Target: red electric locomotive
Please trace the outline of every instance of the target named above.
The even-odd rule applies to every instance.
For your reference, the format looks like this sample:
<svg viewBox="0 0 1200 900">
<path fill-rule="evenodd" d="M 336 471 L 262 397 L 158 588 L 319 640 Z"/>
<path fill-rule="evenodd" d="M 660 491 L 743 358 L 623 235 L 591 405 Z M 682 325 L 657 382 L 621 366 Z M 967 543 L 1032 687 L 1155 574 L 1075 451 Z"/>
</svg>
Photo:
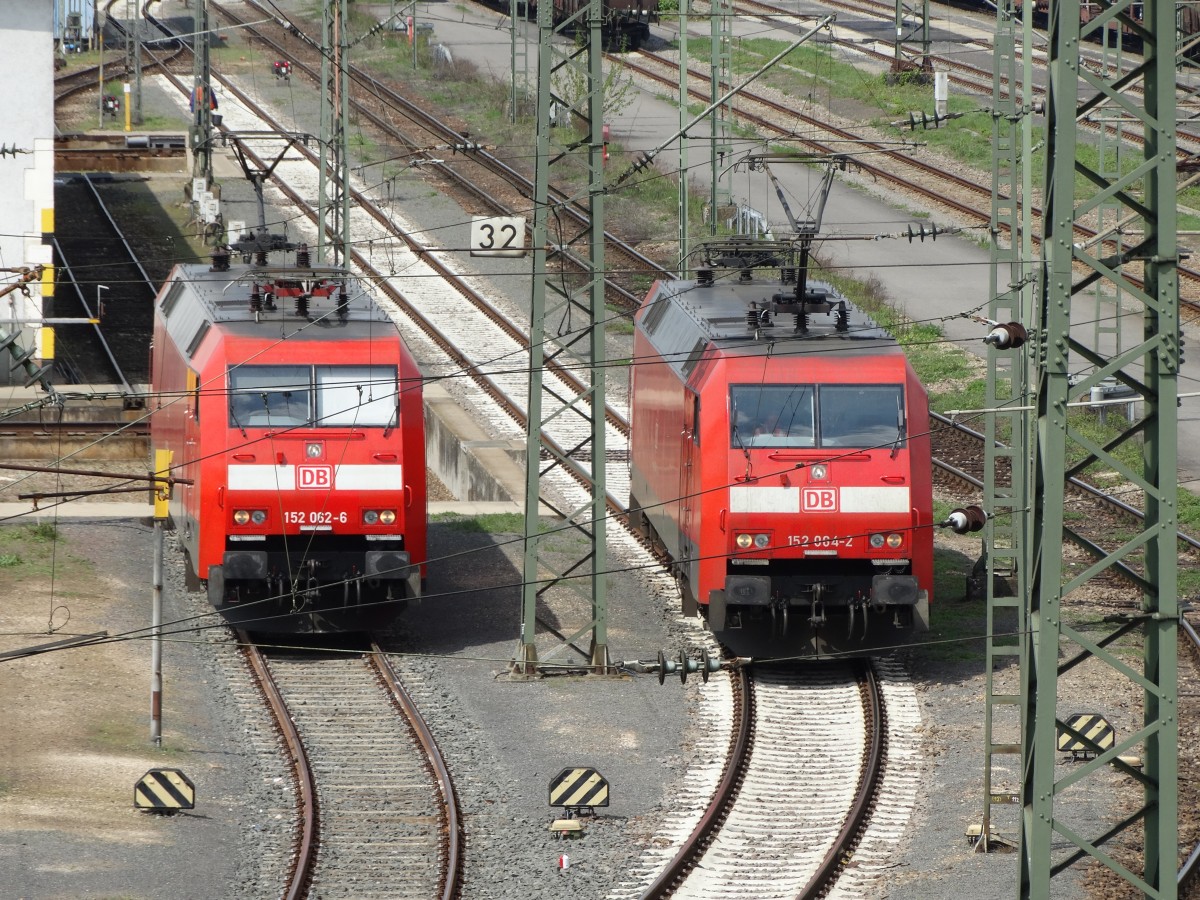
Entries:
<svg viewBox="0 0 1200 900">
<path fill-rule="evenodd" d="M 704 609 L 715 633 L 738 629 L 784 636 L 796 653 L 870 652 L 927 627 L 933 574 L 932 493 L 926 394 L 896 342 L 829 285 L 809 284 L 786 245 L 740 240 L 707 245 L 697 279 L 656 282 L 637 315 L 631 390 L 631 522 L 665 547 L 680 585 L 685 615 Z"/>
<path fill-rule="evenodd" d="M 310 266 L 303 247 L 295 267 L 269 268 L 263 252 L 257 265 L 229 265 L 228 250 L 214 255 L 214 266 L 178 265 L 156 299 L 152 371 L 154 447 L 173 451 L 172 473 L 192 483 L 174 488 L 169 509 L 187 558 L 189 576 L 207 584 L 208 601 L 228 619 L 267 632 L 363 630 L 395 617 L 400 601 L 419 596 L 426 555 L 426 475 L 421 376 L 393 321 L 363 291 L 354 289 L 345 270 Z"/>
</svg>

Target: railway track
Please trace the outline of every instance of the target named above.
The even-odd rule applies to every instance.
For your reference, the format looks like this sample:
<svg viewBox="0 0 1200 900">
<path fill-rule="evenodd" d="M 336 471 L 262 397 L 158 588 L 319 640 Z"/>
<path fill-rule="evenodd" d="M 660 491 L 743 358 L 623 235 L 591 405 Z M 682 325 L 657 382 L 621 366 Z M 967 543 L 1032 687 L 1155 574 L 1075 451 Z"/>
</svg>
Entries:
<svg viewBox="0 0 1200 900">
<path fill-rule="evenodd" d="M 152 326 L 152 304 L 158 290 L 104 204 L 89 175 L 83 173 L 56 187 L 59 204 L 72 210 L 53 240 L 58 264 L 58 284 L 54 299 L 45 303 L 50 317 L 100 320 L 92 324 L 59 324 L 57 328 L 55 382 L 70 384 L 114 384 L 129 395 L 129 403 L 137 403 L 133 383 L 146 381 L 149 369 L 149 345 Z"/>
<path fill-rule="evenodd" d="M 382 650 L 374 644 L 364 653 L 317 654 L 263 650 L 242 634 L 238 640 L 270 707 L 293 768 L 300 825 L 295 838 L 295 853 L 286 884 L 278 892 L 287 899 L 311 896 L 429 900 L 454 900 L 460 896 L 463 836 L 451 777 L 435 741 Z"/>
<path fill-rule="evenodd" d="M 507 351 L 502 351 L 495 343 L 481 343 L 469 352 L 465 352 L 454 365 L 477 372 L 482 375 L 485 369 L 493 368 L 496 360 L 507 357 Z M 453 320 L 454 326 L 451 332 L 457 335 L 472 333 L 475 329 L 473 325 L 462 321 L 461 315 L 456 315 Z M 388 275 L 377 270 L 368 271 L 368 277 L 381 286 L 389 283 Z M 506 411 L 498 416 L 506 422 L 507 427 L 511 429 L 514 419 L 511 411 Z M 377 225 L 365 225 L 358 223 L 352 226 L 357 234 L 362 234 L 361 228 L 377 229 Z M 404 251 L 416 257 L 430 255 L 427 248 L 424 253 L 410 248 Z M 447 305 L 439 299 L 430 299 L 429 304 L 434 307 Z M 511 403 L 511 409 L 519 409 L 521 401 L 513 399 Z M 547 487 L 551 490 L 565 490 L 564 486 L 552 484 Z M 364 260 L 361 256 L 356 261 L 359 265 L 370 260 Z M 371 230 L 366 233 L 378 235 L 378 230 Z M 434 330 L 439 330 L 435 324 Z M 520 397 L 519 392 L 515 397 Z M 460 309 L 455 313 L 461 313 Z M 419 281 L 424 279 L 413 279 Z"/>
<path fill-rule="evenodd" d="M 853 146 L 854 167 L 876 181 L 892 185 L 898 192 L 919 197 L 922 201 L 951 212 L 975 228 L 990 228 L 991 185 L 947 170 L 939 164 L 923 161 L 910 146 L 899 150 L 874 138 L 808 115 L 758 91 L 744 90 L 739 95 L 741 102 L 734 112 L 735 118 L 769 136 L 788 140 L 789 144 L 813 152 L 833 156 L 846 153 L 846 145 Z M 678 89 L 678 62 L 643 49 L 635 55 L 642 62 L 633 62 L 633 54 L 610 56 L 612 60 L 664 89 Z M 709 72 L 691 67 L 688 74 L 697 86 L 689 88 L 689 95 L 706 104 L 712 98 Z M 1200 271 L 1182 265 L 1178 267 L 1181 290 L 1186 287 L 1193 297 L 1200 296 Z M 1041 208 L 1030 208 L 1034 247 L 1040 247 Z M 1081 243 L 1098 242 L 1098 232 L 1076 223 L 1075 231 Z M 1194 314 L 1200 313 L 1199 301 L 1181 295 L 1180 302 Z M 1141 278 L 1127 273 L 1129 283 L 1141 286 Z M 1114 242 L 1100 241 L 1112 253 L 1118 248 Z"/>
<path fill-rule="evenodd" d="M 732 670 L 729 702 L 733 712 L 725 769 L 702 811 L 656 877 L 639 895 L 641 899 L 746 897 L 813 898 L 826 895 L 836 886 L 854 896 L 870 889 L 872 864 L 883 857 L 872 817 L 878 810 L 885 818 L 912 804 L 916 781 L 902 777 L 903 763 L 888 764 L 889 742 L 902 744 L 920 718 L 914 703 L 888 694 L 883 685 L 891 675 L 880 677 L 869 662 L 821 666 L 756 665 Z M 892 784 L 885 788 L 885 771 Z M 853 858 L 853 871 L 845 866 Z"/>
<path fill-rule="evenodd" d="M 495 156 L 484 147 L 425 110 L 360 67 L 350 65 L 350 76 L 361 89 L 351 95 L 351 108 L 381 132 L 387 142 L 400 148 L 402 152 L 431 163 L 436 159 L 436 171 L 468 200 L 468 207 L 494 215 L 531 215 L 534 186 L 532 179 Z M 666 269 L 611 233 L 606 233 L 606 291 L 610 302 L 629 313 L 641 303 L 633 276 L 661 273 Z M 310 41 L 293 37 L 279 25 L 279 36 L 271 37 L 263 27 L 246 23 L 234 10 L 214 2 L 211 10 L 249 34 L 272 53 L 291 61 L 295 71 L 315 85 L 320 85 L 319 55 Z M 587 224 L 586 206 L 556 187 L 551 187 L 551 200 L 557 203 L 563 230 L 550 239 L 562 248 L 560 256 L 570 270 L 582 271 L 582 259 L 569 248 Z M 252 0 L 245 4 L 267 18 L 274 18 L 275 13 Z M 398 116 L 405 120 L 404 131 L 395 121 Z"/>
</svg>

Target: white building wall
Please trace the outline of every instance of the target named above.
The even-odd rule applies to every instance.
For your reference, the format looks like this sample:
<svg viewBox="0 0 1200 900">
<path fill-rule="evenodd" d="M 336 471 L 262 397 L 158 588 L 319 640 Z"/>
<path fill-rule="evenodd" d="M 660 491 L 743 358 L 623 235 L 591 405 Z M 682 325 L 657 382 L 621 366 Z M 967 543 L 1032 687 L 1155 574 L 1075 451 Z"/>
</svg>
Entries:
<svg viewBox="0 0 1200 900">
<path fill-rule="evenodd" d="M 0 94 L 0 146 L 9 152 L 0 155 L 0 269 L 14 269 L 52 263 L 52 250 L 42 237 L 54 231 L 53 179 L 54 175 L 54 37 L 53 32 L 54 4 L 48 0 L 1 0 L 0 13 L 0 83 L 6 87 Z M 49 268 L 42 284 L 30 284 L 30 298 L 15 290 L 0 299 L 0 327 L 11 333 L 20 321 L 40 318 L 42 293 L 53 290 L 53 272 Z M 21 339 L 26 347 L 40 337 L 40 330 L 24 325 Z M 0 285 L 10 285 L 18 277 L 13 273 L 0 273 Z M 9 360 L 0 360 L 0 381 L 5 381 Z M 18 372 L 12 378 L 23 380 Z"/>
</svg>

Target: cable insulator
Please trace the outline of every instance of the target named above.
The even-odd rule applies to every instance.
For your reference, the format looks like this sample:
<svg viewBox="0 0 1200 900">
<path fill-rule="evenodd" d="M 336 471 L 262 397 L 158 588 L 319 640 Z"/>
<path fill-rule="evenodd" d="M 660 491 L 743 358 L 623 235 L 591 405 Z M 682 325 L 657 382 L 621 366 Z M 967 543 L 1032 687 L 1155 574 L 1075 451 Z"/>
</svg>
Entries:
<svg viewBox="0 0 1200 900">
<path fill-rule="evenodd" d="M 309 315 L 309 296 L 306 294 L 301 294 L 296 297 L 296 312 L 298 317 L 307 319 Z"/>
<path fill-rule="evenodd" d="M 714 272 L 710 269 L 699 269 L 697 272 L 697 284 L 701 287 L 711 287 L 714 283 Z"/>
<path fill-rule="evenodd" d="M 1028 340 L 1028 332 L 1022 325 L 1016 322 L 1005 323 L 992 329 L 984 339 L 984 343 L 993 345 L 998 349 L 1013 349 L 1021 346 Z"/>
<path fill-rule="evenodd" d="M 296 258 L 296 263 L 299 268 L 311 268 L 309 249 L 307 243 L 301 243 L 297 249 Z"/>
<path fill-rule="evenodd" d="M 803 308 L 801 312 L 795 314 L 794 319 L 794 332 L 800 334 L 808 334 L 808 314 Z"/>
<path fill-rule="evenodd" d="M 257 250 L 255 254 L 255 264 L 259 266 L 266 266 L 268 262 L 268 255 L 266 250 Z"/>
<path fill-rule="evenodd" d="M 965 508 L 956 509 L 950 513 L 942 527 L 948 527 L 956 533 L 961 534 L 980 531 L 986 522 L 988 517 L 986 512 L 977 505 L 972 505 Z"/>
<path fill-rule="evenodd" d="M 849 331 L 849 314 L 846 302 L 843 299 L 839 304 L 836 314 L 835 327 L 835 332 L 843 333 Z"/>
<path fill-rule="evenodd" d="M 796 269 L 793 267 L 781 267 L 781 282 L 784 284 L 791 284 L 796 282 Z"/>
<path fill-rule="evenodd" d="M 256 313 L 263 311 L 263 298 L 262 293 L 258 285 L 254 285 L 250 295 L 249 305 L 251 311 Z"/>
<path fill-rule="evenodd" d="M 229 271 L 230 265 L 230 253 L 227 247 L 214 248 L 211 255 L 212 265 L 212 271 L 217 272 L 224 272 Z"/>
</svg>

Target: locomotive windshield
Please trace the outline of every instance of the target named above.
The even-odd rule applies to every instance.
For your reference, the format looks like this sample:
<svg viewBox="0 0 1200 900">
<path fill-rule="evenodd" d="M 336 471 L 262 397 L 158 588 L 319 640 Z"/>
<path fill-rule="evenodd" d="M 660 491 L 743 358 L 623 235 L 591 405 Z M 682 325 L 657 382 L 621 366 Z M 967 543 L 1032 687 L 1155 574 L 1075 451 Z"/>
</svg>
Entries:
<svg viewBox="0 0 1200 900">
<path fill-rule="evenodd" d="M 905 424 L 902 387 L 898 385 L 806 385 L 756 384 L 752 385 L 731 385 L 730 394 L 732 448 L 767 447 L 796 448 L 865 448 L 883 446 L 904 446 Z"/>
<path fill-rule="evenodd" d="M 238 428 L 315 426 L 338 427 L 388 427 L 396 424 L 398 398 L 396 368 L 391 366 L 258 366 L 244 365 L 229 369 L 230 389 L 230 425 Z"/>
</svg>

